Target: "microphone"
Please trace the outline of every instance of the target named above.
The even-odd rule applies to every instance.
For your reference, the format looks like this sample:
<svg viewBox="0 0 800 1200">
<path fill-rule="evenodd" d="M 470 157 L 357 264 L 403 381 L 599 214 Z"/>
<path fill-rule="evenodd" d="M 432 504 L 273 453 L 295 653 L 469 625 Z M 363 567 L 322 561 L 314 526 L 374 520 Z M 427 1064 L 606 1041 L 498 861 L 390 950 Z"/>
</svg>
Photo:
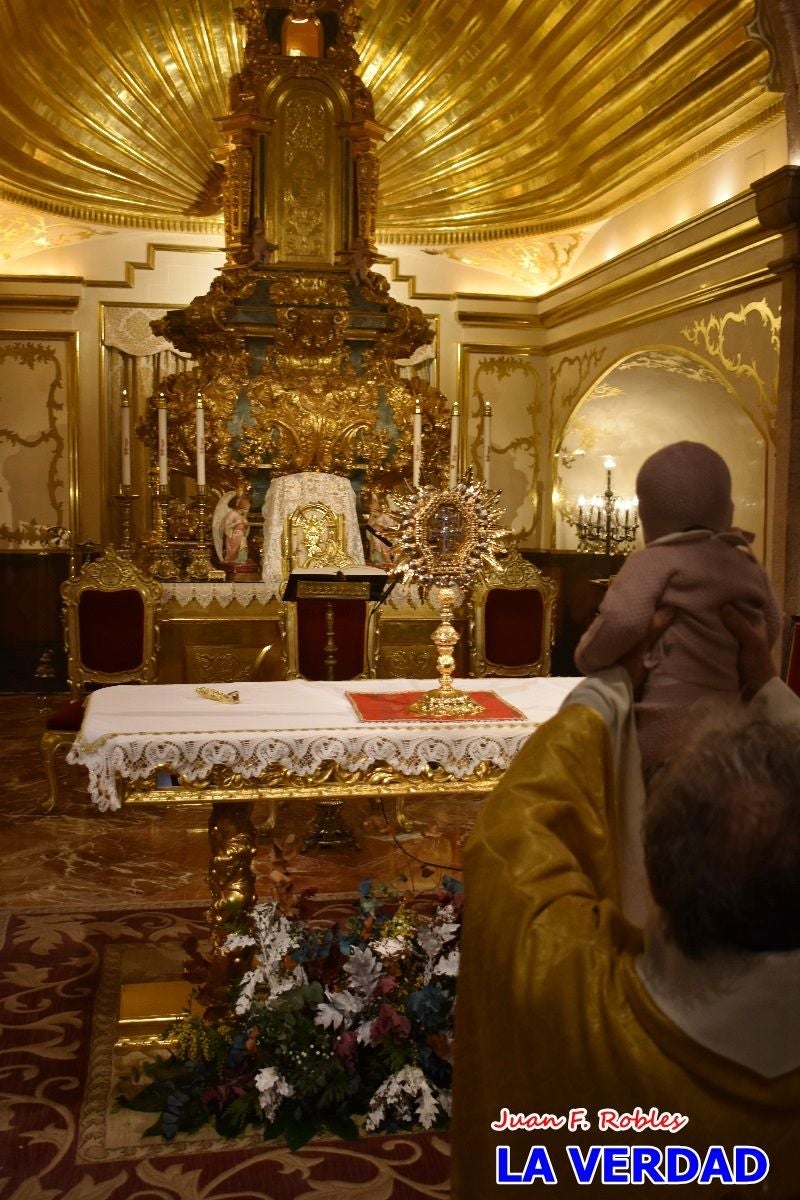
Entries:
<svg viewBox="0 0 800 1200">
<path fill-rule="evenodd" d="M 370 533 L 379 541 L 389 548 L 393 548 L 394 543 L 383 535 L 377 529 L 367 523 L 365 527 L 368 533 Z"/>
</svg>

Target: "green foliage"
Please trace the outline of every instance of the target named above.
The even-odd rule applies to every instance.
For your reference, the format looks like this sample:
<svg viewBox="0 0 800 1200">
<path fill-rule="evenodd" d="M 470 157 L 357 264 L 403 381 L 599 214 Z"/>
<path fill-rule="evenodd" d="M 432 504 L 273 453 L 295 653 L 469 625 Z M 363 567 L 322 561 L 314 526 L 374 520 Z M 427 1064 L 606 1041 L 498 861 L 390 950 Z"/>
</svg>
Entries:
<svg viewBox="0 0 800 1200">
<path fill-rule="evenodd" d="M 172 1054 L 144 1066 L 145 1085 L 135 1077 L 123 1081 L 119 1106 L 158 1115 L 146 1133 L 170 1140 L 180 1132 L 192 1133 L 210 1120 L 221 1137 L 235 1138 L 252 1125 L 262 1128 L 265 1141 L 282 1136 L 293 1151 L 324 1132 L 346 1139 L 357 1137 L 362 1122 L 369 1128 L 408 1128 L 419 1113 L 426 1128 L 441 1124 L 449 1107 L 450 1054 L 461 900 L 460 885 L 449 879 L 438 893 L 426 893 L 426 906 L 412 907 L 384 887 L 362 884 L 357 912 L 338 925 L 325 927 L 283 915 L 274 904 L 256 906 L 251 935 L 239 935 L 233 948 L 253 953 L 253 969 L 243 977 L 241 994 L 221 1018 L 216 1010 L 214 1023 L 189 1013 L 174 1023 L 166 1038 Z"/>
</svg>

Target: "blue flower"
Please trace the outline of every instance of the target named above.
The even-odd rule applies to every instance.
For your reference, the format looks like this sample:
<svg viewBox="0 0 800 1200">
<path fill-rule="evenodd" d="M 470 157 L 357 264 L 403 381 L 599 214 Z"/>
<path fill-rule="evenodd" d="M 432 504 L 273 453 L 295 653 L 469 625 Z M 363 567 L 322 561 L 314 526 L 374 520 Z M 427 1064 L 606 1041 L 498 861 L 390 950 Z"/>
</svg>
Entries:
<svg viewBox="0 0 800 1200">
<path fill-rule="evenodd" d="M 429 984 L 410 994 L 407 1001 L 407 1008 L 424 1029 L 434 1031 L 445 1025 L 449 1019 L 451 1007 L 451 999 L 436 984 Z"/>
</svg>

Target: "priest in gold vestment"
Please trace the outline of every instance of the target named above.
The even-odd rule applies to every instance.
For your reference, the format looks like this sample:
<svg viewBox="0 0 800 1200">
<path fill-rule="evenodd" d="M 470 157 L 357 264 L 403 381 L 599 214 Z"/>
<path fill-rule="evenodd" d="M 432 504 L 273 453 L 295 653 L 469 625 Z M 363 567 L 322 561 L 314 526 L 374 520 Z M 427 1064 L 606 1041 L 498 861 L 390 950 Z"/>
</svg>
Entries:
<svg viewBox="0 0 800 1200">
<path fill-rule="evenodd" d="M 779 889 L 779 950 L 747 949 L 726 945 L 696 950 L 691 912 L 687 926 L 688 954 L 664 930 L 663 912 L 649 899 L 650 916 L 640 923 L 640 864 L 620 862 L 625 828 L 616 807 L 632 739 L 622 736 L 632 696 L 629 676 L 619 667 L 579 683 L 559 713 L 532 736 L 487 802 L 466 851 L 465 917 L 457 998 L 453 1127 L 453 1200 L 486 1200 L 515 1184 L 552 1187 L 555 1195 L 607 1194 L 606 1186 L 658 1182 L 685 1173 L 688 1195 L 800 1197 L 800 885 Z M 781 753 L 789 822 L 778 852 L 800 860 L 800 745 L 800 701 L 774 677 L 759 688 L 747 707 L 747 729 L 755 720 L 764 746 L 761 778 Z M 666 1147 L 690 1149 L 667 1164 Z M 687 758 L 688 788 L 694 787 L 693 766 Z M 754 855 L 762 854 L 754 818 Z M 741 1153 L 736 1176 L 736 1146 L 756 1149 Z M 733 784 L 724 799 L 739 801 Z"/>
</svg>

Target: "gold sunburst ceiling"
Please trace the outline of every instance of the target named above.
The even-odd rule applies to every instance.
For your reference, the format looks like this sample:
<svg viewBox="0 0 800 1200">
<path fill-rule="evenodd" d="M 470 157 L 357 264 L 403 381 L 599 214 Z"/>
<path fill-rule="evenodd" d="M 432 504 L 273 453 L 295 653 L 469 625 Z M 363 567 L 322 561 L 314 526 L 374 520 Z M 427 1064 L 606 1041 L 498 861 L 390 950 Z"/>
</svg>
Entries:
<svg viewBox="0 0 800 1200">
<path fill-rule="evenodd" d="M 594 222 L 781 112 L 781 97 L 767 85 L 771 59 L 764 43 L 747 33 L 754 0 L 395 0 L 361 0 L 362 29 L 359 39 L 363 78 L 374 94 L 377 118 L 390 130 L 381 151 L 380 240 L 434 247 L 568 229 Z M 242 46 L 231 3 L 218 0 L 6 0 L 0 7 L 0 28 L 5 66 L 0 82 L 0 198 L 84 221 L 188 230 L 218 228 L 212 215 L 200 216 L 219 135 L 214 119 L 227 109 L 227 80 L 239 67 Z"/>
</svg>

